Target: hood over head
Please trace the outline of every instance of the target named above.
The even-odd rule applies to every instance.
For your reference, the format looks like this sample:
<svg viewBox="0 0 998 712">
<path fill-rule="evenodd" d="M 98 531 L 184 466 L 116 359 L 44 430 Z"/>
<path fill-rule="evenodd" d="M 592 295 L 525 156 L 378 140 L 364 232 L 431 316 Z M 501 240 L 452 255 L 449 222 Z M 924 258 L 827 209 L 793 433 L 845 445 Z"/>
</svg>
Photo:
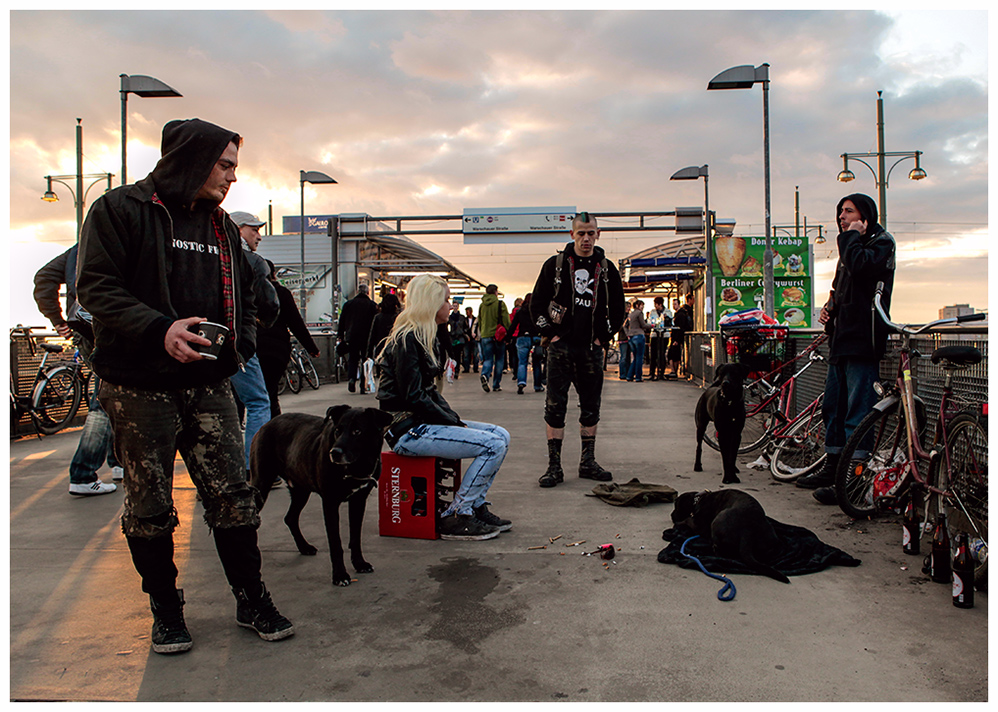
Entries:
<svg viewBox="0 0 998 712">
<path fill-rule="evenodd" d="M 195 118 L 170 121 L 163 128 L 161 146 L 161 158 L 151 173 L 158 197 L 169 205 L 189 206 L 209 176 L 216 163 L 230 142 L 241 143 L 241 137 L 236 133 L 202 120 Z"/>
<path fill-rule="evenodd" d="M 856 207 L 868 224 L 866 236 L 874 235 L 877 231 L 879 214 L 876 203 L 870 196 L 859 193 L 846 196 L 839 201 L 836 208 L 835 220 L 835 224 L 838 225 L 838 217 L 841 211 L 843 203 L 847 200 L 851 201 Z"/>
</svg>

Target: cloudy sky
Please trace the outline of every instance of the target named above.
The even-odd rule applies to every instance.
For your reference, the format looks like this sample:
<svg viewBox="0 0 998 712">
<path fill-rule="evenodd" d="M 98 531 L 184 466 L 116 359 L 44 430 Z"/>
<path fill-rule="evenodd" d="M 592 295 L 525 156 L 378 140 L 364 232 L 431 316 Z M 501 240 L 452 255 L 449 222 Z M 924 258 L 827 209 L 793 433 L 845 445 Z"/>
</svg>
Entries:
<svg viewBox="0 0 998 712">
<path fill-rule="evenodd" d="M 182 99 L 128 99 L 128 178 L 137 181 L 156 164 L 161 126 L 173 118 L 201 117 L 244 135 L 237 182 L 223 207 L 265 215 L 271 201 L 279 232 L 282 217 L 299 213 L 298 170 L 320 170 L 338 179 L 338 186 L 306 186 L 308 214 L 448 215 L 479 207 L 572 206 L 596 212 L 658 211 L 702 204 L 703 182 L 669 182 L 676 169 L 708 163 L 711 209 L 737 222 L 736 235 L 764 235 L 762 90 L 706 92 L 709 79 L 733 65 L 769 63 L 773 225 L 794 224 L 794 187 L 799 187 L 801 216 L 834 232 L 834 205 L 847 192 L 877 193 L 872 174 L 861 164 L 850 165 L 858 179 L 847 185 L 836 182 L 843 154 L 876 151 L 876 92 L 884 91 L 886 151 L 920 151 L 928 178 L 917 183 L 906 179 L 914 161 L 903 160 L 889 177 L 889 229 L 897 238 L 899 260 L 894 315 L 911 321 L 935 319 L 939 308 L 956 302 L 987 308 L 987 192 L 988 188 L 987 13 L 980 11 L 421 11 L 15 11 L 10 14 L 10 322 L 42 323 L 29 297 L 32 273 L 75 240 L 75 212 L 67 190 L 55 204 L 40 201 L 46 174 L 75 174 L 75 119 L 84 119 L 84 173 L 120 173 L 120 73 L 157 76 L 184 94 Z M 529 291 L 541 262 L 558 244 L 468 247 L 457 237 L 430 237 L 419 241 L 482 282 L 497 282 L 509 297 Z M 606 232 L 601 243 L 616 260 L 672 238 L 669 234 L 618 237 Z M 816 247 L 818 290 L 827 288 L 835 258 L 834 239 Z"/>
</svg>

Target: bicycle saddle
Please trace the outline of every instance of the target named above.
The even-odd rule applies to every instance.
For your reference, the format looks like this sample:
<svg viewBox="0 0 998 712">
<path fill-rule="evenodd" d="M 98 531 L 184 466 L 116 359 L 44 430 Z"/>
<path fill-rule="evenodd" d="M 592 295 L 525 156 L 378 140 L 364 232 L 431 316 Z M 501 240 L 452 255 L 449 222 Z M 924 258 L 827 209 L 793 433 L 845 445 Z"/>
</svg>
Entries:
<svg viewBox="0 0 998 712">
<path fill-rule="evenodd" d="M 951 345 L 938 348 L 932 353 L 931 360 L 932 364 L 937 364 L 941 361 L 947 361 L 956 366 L 969 366 L 979 364 L 982 360 L 982 354 L 976 347 L 965 345 Z"/>
<path fill-rule="evenodd" d="M 44 350 L 51 353 L 59 353 L 63 351 L 63 347 L 57 344 L 46 342 L 40 342 L 39 346 Z"/>
</svg>

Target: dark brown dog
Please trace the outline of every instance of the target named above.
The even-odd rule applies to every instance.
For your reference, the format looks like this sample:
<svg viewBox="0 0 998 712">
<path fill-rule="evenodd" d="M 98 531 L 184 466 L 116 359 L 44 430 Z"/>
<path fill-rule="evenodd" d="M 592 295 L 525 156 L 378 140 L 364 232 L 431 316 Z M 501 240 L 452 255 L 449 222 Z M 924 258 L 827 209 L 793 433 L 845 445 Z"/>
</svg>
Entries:
<svg viewBox="0 0 998 712">
<path fill-rule="evenodd" d="M 362 558 L 361 533 L 367 497 L 379 480 L 383 434 L 392 419 L 388 413 L 374 408 L 352 408 L 346 404 L 328 408 L 325 418 L 299 413 L 281 414 L 264 425 L 253 438 L 250 459 L 250 483 L 260 491 L 264 503 L 277 476 L 285 478 L 291 497 L 291 504 L 284 519 L 301 554 L 314 556 L 318 550 L 306 541 L 300 530 L 299 517 L 311 494 L 318 493 L 322 499 L 323 514 L 332 565 L 332 580 L 335 585 L 346 586 L 352 581 L 345 567 L 339 528 L 339 505 L 348 502 L 349 528 L 349 544 L 352 565 L 358 573 L 371 573 L 374 568 Z"/>
<path fill-rule="evenodd" d="M 743 365 L 734 363 L 720 365 L 715 372 L 715 379 L 700 397 L 695 410 L 696 437 L 697 441 L 694 471 L 699 472 L 703 470 L 701 459 L 703 439 L 710 422 L 714 422 L 723 466 L 723 484 L 740 483 L 737 473 L 736 458 L 746 417 L 746 412 L 743 394 L 743 383 L 746 371 Z"/>
<path fill-rule="evenodd" d="M 759 573 L 785 583 L 791 583 L 787 577 L 767 564 L 778 554 L 780 545 L 779 540 L 760 503 L 748 493 L 738 490 L 724 490 L 716 492 L 689 492 L 681 494 L 675 501 L 671 517 L 675 527 L 663 533 L 663 539 L 672 539 L 684 535 L 698 535 L 711 541 L 714 552 L 720 556 L 739 561 Z"/>
</svg>

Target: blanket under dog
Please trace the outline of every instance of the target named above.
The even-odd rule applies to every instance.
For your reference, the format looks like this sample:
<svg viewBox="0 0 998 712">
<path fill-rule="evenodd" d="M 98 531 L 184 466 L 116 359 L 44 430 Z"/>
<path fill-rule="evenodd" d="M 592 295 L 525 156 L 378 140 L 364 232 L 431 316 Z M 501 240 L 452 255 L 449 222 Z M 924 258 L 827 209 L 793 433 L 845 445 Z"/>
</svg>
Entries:
<svg viewBox="0 0 998 712">
<path fill-rule="evenodd" d="M 642 483 L 636 478 L 632 478 L 629 482 L 622 484 L 611 482 L 595 486 L 589 496 L 594 496 L 609 504 L 616 506 L 632 506 L 639 507 L 653 503 L 664 503 L 673 502 L 679 494 L 676 490 L 668 486 L 649 483 Z"/>
<path fill-rule="evenodd" d="M 860 565 L 861 561 L 839 549 L 823 543 L 810 531 L 804 528 L 779 522 L 767 517 L 773 527 L 781 545 L 779 554 L 769 563 L 773 568 L 787 576 L 793 576 L 814 573 L 833 565 L 854 567 Z M 686 553 L 698 559 L 709 572 L 716 573 L 758 574 L 739 561 L 716 555 L 709 539 L 698 537 L 686 544 Z M 698 568 L 696 562 L 679 552 L 690 535 L 679 534 L 672 538 L 669 545 L 658 554 L 658 562 L 665 564 L 675 564 L 683 568 Z"/>
</svg>

